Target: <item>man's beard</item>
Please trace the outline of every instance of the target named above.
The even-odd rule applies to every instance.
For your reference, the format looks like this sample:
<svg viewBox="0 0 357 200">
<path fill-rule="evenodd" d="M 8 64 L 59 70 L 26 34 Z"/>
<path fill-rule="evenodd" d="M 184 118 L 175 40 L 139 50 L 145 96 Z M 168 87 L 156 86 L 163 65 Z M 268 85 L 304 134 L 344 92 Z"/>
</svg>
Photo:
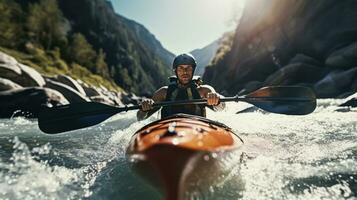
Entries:
<svg viewBox="0 0 357 200">
<path fill-rule="evenodd" d="M 188 81 L 185 83 L 182 82 L 177 74 L 176 75 L 178 83 L 182 86 L 187 86 L 191 83 L 193 76 L 189 77 L 189 81 Z"/>
</svg>

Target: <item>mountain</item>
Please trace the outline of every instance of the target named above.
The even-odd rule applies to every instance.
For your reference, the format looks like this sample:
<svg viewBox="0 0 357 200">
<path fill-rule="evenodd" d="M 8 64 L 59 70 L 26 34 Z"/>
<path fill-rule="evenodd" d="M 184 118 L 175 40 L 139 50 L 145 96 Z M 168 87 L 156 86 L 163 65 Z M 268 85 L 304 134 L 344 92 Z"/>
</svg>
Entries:
<svg viewBox="0 0 357 200">
<path fill-rule="evenodd" d="M 122 19 L 127 26 L 128 27 L 134 32 L 137 38 L 149 48 L 153 52 L 157 55 L 164 61 L 166 65 L 171 66 L 174 58 L 175 58 L 175 55 L 164 48 L 157 38 L 151 33 L 142 25 L 136 22 L 135 21 L 121 16 Z"/>
<path fill-rule="evenodd" d="M 352 0 L 338 1 L 333 0 L 317 1 L 302 0 L 298 1 L 263 0 L 251 0 L 246 3 L 242 18 L 233 36 L 224 51 L 216 55 L 211 65 L 207 67 L 203 79 L 213 85 L 219 90 L 229 94 L 246 93 L 264 86 L 279 85 L 300 85 L 309 87 L 314 89 L 318 97 L 342 97 L 357 91 L 357 15 L 355 11 L 357 7 L 356 1 Z"/>
<path fill-rule="evenodd" d="M 220 44 L 220 39 L 218 39 L 208 45 L 200 49 L 196 49 L 190 52 L 196 59 L 197 63 L 195 74 L 202 76 L 204 73 L 205 67 L 210 63 L 214 56 Z"/>
<path fill-rule="evenodd" d="M 174 56 L 163 48 L 153 35 L 142 26 L 135 22 L 127 19 L 115 13 L 111 3 L 105 0 L 59 0 L 60 7 L 65 17 L 71 22 L 72 32 L 79 32 L 85 35 L 89 42 L 97 49 L 103 49 L 106 54 L 107 62 L 115 82 L 122 86 L 126 89 L 143 94 L 152 92 L 158 87 L 167 83 L 167 77 L 170 73 L 170 68 L 167 62 Z"/>
<path fill-rule="evenodd" d="M 206 66 L 208 66 L 215 57 L 216 54 L 218 50 L 225 46 L 224 44 L 225 44 L 228 39 L 228 42 L 234 33 L 235 32 L 228 32 L 224 34 L 223 35 L 223 36 L 204 47 L 200 49 L 196 49 L 190 52 L 196 59 L 197 63 L 197 67 L 195 73 L 200 76 L 203 76 Z"/>
<path fill-rule="evenodd" d="M 0 47 L 8 48 L 10 53 L 14 50 L 21 53 L 13 53 L 12 56 L 27 54 L 17 59 L 37 68 L 42 73 L 63 73 L 76 78 L 82 76 L 87 80 L 104 82 L 108 81 L 119 86 L 127 91 L 139 94 L 147 94 L 151 93 L 161 86 L 168 83 L 167 77 L 171 74 L 171 63 L 174 55 L 165 49 L 157 39 L 143 26 L 116 13 L 108 0 L 14 0 L 5 0 L 0 2 L 0 16 L 2 20 L 0 24 Z M 37 59 L 30 59 L 34 55 Z"/>
</svg>

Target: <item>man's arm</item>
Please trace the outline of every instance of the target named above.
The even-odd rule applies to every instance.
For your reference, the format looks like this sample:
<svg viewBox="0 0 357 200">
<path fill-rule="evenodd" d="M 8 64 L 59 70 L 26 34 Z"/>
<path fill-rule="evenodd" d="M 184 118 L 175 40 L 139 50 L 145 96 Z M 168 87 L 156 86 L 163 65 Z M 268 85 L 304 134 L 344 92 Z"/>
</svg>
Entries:
<svg viewBox="0 0 357 200">
<path fill-rule="evenodd" d="M 157 111 L 157 110 L 161 108 L 152 109 L 152 104 L 155 103 L 160 102 L 165 100 L 168 86 L 164 86 L 156 91 L 153 96 L 152 99 L 147 100 L 142 103 L 142 107 L 137 113 L 137 117 L 138 121 L 143 120 L 147 118 Z"/>
<path fill-rule="evenodd" d="M 204 97 L 202 98 L 206 98 L 208 99 L 208 103 L 209 107 L 213 109 L 215 111 L 220 111 L 224 110 L 225 106 L 225 103 L 223 102 L 219 102 L 219 99 L 225 96 L 218 94 L 212 86 L 206 85 L 202 85 L 200 91 L 200 95 Z M 218 103 L 216 106 L 215 103 L 216 102 Z M 217 102 L 217 98 L 218 98 L 218 102 Z"/>
</svg>

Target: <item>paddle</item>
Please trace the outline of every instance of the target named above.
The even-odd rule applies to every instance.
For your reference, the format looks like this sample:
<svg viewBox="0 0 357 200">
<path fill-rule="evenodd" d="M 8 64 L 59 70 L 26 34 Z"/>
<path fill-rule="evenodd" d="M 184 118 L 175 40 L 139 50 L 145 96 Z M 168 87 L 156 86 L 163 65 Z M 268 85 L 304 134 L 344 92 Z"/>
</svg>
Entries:
<svg viewBox="0 0 357 200">
<path fill-rule="evenodd" d="M 39 127 L 44 133 L 54 134 L 92 126 L 100 123 L 112 116 L 123 111 L 136 110 L 141 108 L 141 105 L 120 107 L 116 107 L 94 102 L 87 102 L 85 103 L 71 104 L 50 108 L 46 107 L 41 110 L 38 119 Z M 274 87 L 266 87 L 253 92 L 244 96 L 225 97 L 220 99 L 221 102 L 242 101 L 252 104 L 264 110 L 275 113 L 293 115 L 303 115 L 313 112 L 316 106 L 316 99 L 315 95 L 311 89 L 303 87 L 287 86 L 278 86 Z M 173 105 L 196 104 L 206 104 L 206 99 L 195 99 L 193 100 L 188 100 L 164 102 L 155 103 L 153 106 L 154 108 Z"/>
</svg>

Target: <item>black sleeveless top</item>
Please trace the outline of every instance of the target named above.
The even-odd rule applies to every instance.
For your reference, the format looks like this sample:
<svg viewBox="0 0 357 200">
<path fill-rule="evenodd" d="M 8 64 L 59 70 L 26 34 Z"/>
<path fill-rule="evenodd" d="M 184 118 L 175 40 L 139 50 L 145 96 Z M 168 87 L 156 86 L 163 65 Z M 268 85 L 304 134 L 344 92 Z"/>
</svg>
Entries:
<svg viewBox="0 0 357 200">
<path fill-rule="evenodd" d="M 168 86 L 167 94 L 165 100 L 166 101 L 184 100 L 197 99 L 201 99 L 201 97 L 197 88 L 197 84 L 193 81 L 192 80 L 190 84 L 188 87 L 184 88 L 179 88 L 177 84 L 178 83 L 173 83 Z M 181 113 L 206 117 L 206 114 L 205 105 L 198 105 L 190 104 L 192 105 L 187 105 L 167 106 L 162 108 L 161 111 L 161 118 L 164 118 L 169 116 L 175 114 Z"/>
</svg>

